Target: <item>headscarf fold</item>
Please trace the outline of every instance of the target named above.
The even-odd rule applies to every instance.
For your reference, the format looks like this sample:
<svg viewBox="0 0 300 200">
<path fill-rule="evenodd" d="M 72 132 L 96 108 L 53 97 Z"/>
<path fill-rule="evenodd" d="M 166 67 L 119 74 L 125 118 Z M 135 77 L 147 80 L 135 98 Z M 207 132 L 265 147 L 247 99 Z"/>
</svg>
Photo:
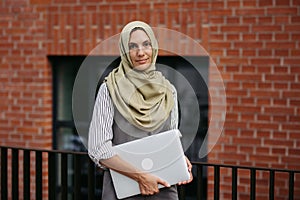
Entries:
<svg viewBox="0 0 300 200">
<path fill-rule="evenodd" d="M 172 95 L 173 87 L 171 84 L 162 74 L 162 73 L 156 70 L 155 64 L 158 53 L 158 44 L 152 29 L 148 24 L 138 21 L 134 21 L 126 25 L 123 29 L 120 36 L 119 45 L 121 60 L 119 66 L 110 73 L 105 79 L 110 95 L 115 106 L 123 117 L 136 127 L 146 131 L 153 131 L 160 127 L 166 120 L 169 116 L 174 105 L 173 94 Z M 131 31 L 137 27 L 142 28 L 148 36 L 151 42 L 152 48 L 152 64 L 145 70 L 141 71 L 133 69 L 133 65 L 129 53 L 129 47 L 128 45 L 130 38 Z"/>
</svg>

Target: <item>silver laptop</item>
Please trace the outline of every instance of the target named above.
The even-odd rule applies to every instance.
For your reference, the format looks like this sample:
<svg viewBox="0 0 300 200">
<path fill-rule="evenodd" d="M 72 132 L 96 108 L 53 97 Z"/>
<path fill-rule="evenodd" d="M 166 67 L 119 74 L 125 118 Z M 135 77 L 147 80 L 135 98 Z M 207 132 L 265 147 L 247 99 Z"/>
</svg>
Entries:
<svg viewBox="0 0 300 200">
<path fill-rule="evenodd" d="M 171 130 L 122 144 L 113 147 L 115 151 L 119 156 L 139 169 L 153 174 L 168 182 L 171 185 L 176 184 L 179 182 L 184 181 L 189 179 L 189 175 L 183 150 L 180 139 L 181 135 L 180 131 L 176 129 Z M 140 194 L 139 186 L 137 182 L 117 172 L 110 170 L 115 191 L 118 199 L 121 199 L 135 195 Z M 164 187 L 159 184 L 159 188 Z"/>
</svg>

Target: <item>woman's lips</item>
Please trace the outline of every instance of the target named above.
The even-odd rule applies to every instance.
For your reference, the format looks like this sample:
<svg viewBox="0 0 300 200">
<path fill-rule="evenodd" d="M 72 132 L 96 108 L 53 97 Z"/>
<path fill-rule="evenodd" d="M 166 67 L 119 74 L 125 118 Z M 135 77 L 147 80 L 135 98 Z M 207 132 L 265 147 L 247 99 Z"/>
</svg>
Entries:
<svg viewBox="0 0 300 200">
<path fill-rule="evenodd" d="M 137 60 L 136 62 L 140 64 L 145 64 L 146 63 L 148 59 L 144 59 L 142 60 Z"/>
</svg>

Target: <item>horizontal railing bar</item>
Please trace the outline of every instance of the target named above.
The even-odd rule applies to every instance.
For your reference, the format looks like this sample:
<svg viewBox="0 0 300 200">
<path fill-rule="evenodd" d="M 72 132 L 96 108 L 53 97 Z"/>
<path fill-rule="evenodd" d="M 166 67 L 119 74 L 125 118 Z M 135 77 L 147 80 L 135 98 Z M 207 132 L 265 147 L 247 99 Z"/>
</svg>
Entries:
<svg viewBox="0 0 300 200">
<path fill-rule="evenodd" d="M 70 151 L 62 150 L 57 150 L 39 149 L 25 148 L 21 147 L 7 146 L 0 146 L 0 148 L 17 149 L 22 150 L 39 151 L 48 153 L 51 152 L 55 153 L 76 154 L 87 155 L 87 152 Z M 238 165 L 238 168 L 241 169 L 254 169 L 262 171 L 268 171 L 273 170 L 277 172 L 289 172 L 300 173 L 300 170 L 285 169 L 277 168 L 256 167 L 250 166 L 246 166 Z M 212 166 L 217 166 L 226 168 L 230 168 L 237 167 L 237 165 L 223 164 L 212 163 L 208 163 L 196 161 L 191 161 L 191 163 L 195 165 Z"/>
<path fill-rule="evenodd" d="M 47 153 L 51 152 L 59 154 L 59 153 L 70 154 L 74 154 L 87 155 L 87 152 L 72 151 L 68 150 L 55 150 L 43 149 L 29 148 L 23 147 L 7 146 L 0 146 L 0 148 L 14 149 L 21 150 L 27 150 L 37 152 L 43 152 Z"/>
<path fill-rule="evenodd" d="M 247 170 L 255 169 L 261 171 L 268 171 L 273 170 L 277 172 L 285 172 L 290 173 L 288 172 L 300 173 L 300 170 L 285 169 L 275 168 L 258 167 L 248 166 L 235 165 L 223 164 L 210 163 L 200 162 L 191 161 L 192 164 L 196 165 L 211 166 L 211 167 L 218 166 L 224 168 L 231 168 L 238 167 L 238 169 L 249 169 Z"/>
</svg>

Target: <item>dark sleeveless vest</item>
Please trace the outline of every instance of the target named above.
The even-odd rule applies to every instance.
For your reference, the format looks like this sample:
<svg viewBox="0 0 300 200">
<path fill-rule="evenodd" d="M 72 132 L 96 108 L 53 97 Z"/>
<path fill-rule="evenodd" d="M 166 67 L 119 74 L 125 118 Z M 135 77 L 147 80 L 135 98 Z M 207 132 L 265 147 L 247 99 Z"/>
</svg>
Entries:
<svg viewBox="0 0 300 200">
<path fill-rule="evenodd" d="M 127 142 L 135 140 L 141 138 L 159 133 L 170 129 L 170 121 L 171 123 L 170 117 L 156 130 L 152 132 L 142 131 L 144 130 L 139 129 L 131 124 L 120 114 L 116 108 L 114 108 L 115 114 L 114 113 L 113 134 L 113 145 L 121 144 Z M 157 194 L 152 196 L 146 196 L 138 195 L 124 199 L 125 200 L 142 200 L 146 199 L 157 200 L 178 200 L 177 190 L 176 186 L 172 186 L 169 188 L 164 188 L 159 190 L 161 191 Z M 112 181 L 110 174 L 107 169 L 104 173 L 103 181 L 102 200 L 117 200 Z"/>
</svg>

